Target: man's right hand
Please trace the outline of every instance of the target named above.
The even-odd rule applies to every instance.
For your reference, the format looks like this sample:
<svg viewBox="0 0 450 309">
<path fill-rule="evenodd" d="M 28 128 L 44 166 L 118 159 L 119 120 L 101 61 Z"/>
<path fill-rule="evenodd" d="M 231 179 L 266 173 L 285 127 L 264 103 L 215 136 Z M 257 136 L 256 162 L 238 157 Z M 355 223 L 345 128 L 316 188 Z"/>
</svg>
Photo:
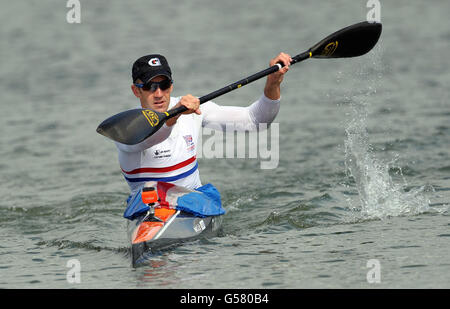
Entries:
<svg viewBox="0 0 450 309">
<path fill-rule="evenodd" d="M 180 107 L 181 106 L 185 106 L 188 110 L 182 113 L 183 114 L 190 114 L 195 113 L 199 115 L 201 114 L 200 105 L 200 100 L 190 94 L 183 96 L 174 108 Z M 166 121 L 167 126 L 173 126 L 181 115 L 182 114 L 179 115 L 174 117 Z"/>
<path fill-rule="evenodd" d="M 199 115 L 201 114 L 200 105 L 200 100 L 196 97 L 195 97 L 190 94 L 187 95 L 182 97 L 181 99 L 176 106 L 176 107 L 181 106 L 185 106 L 188 110 L 182 113 L 183 114 L 188 114 L 195 113 Z"/>
</svg>

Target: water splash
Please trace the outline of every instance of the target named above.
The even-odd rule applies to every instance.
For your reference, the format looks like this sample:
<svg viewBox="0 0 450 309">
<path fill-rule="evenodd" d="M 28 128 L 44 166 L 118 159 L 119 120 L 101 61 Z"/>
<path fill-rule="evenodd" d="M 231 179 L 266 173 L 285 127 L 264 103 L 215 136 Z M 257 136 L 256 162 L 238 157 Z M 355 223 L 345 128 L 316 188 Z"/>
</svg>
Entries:
<svg viewBox="0 0 450 309">
<path fill-rule="evenodd" d="M 369 135 L 366 127 L 367 119 L 367 110 L 365 104 L 360 104 L 352 103 L 350 106 L 352 110 L 352 118 L 346 129 L 347 138 L 345 142 L 345 163 L 347 175 L 353 178 L 359 195 L 360 207 L 352 207 L 360 210 L 363 218 L 385 218 L 390 216 L 413 215 L 421 213 L 429 210 L 429 202 L 424 195 L 425 187 L 423 187 L 406 191 L 407 183 L 403 177 L 403 183 L 395 183 L 389 173 L 390 168 L 395 164 L 395 158 L 389 162 L 384 162 L 375 157 L 372 147 L 369 142 Z"/>
<path fill-rule="evenodd" d="M 345 154 L 345 166 L 348 177 L 354 180 L 358 193 L 359 205 L 351 205 L 355 202 L 349 199 L 352 209 L 361 212 L 361 216 L 365 219 L 378 218 L 383 219 L 391 216 L 412 215 L 422 213 L 429 210 L 430 201 L 425 196 L 426 186 L 406 191 L 407 183 L 403 176 L 403 183 L 395 183 L 388 171 L 395 165 L 396 157 L 387 163 L 377 158 L 370 143 L 367 127 L 369 102 L 373 101 L 377 91 L 377 85 L 381 80 L 382 75 L 378 74 L 374 77 L 363 69 L 355 73 L 359 77 L 359 81 L 364 80 L 366 86 L 353 88 L 353 89 L 362 89 L 346 97 L 350 110 L 348 122 L 346 129 Z M 380 50 L 372 55 L 372 70 L 381 72 Z M 396 167 L 400 172 L 402 168 Z"/>
</svg>

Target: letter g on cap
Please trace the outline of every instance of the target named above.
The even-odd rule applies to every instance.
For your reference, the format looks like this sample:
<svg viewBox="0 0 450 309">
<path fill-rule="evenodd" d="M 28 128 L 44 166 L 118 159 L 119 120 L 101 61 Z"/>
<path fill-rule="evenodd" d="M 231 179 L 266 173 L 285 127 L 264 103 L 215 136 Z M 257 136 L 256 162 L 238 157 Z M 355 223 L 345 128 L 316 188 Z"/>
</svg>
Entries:
<svg viewBox="0 0 450 309">
<path fill-rule="evenodd" d="M 153 58 L 149 60 L 148 63 L 151 66 L 161 66 L 161 62 L 160 62 L 159 58 Z"/>
</svg>

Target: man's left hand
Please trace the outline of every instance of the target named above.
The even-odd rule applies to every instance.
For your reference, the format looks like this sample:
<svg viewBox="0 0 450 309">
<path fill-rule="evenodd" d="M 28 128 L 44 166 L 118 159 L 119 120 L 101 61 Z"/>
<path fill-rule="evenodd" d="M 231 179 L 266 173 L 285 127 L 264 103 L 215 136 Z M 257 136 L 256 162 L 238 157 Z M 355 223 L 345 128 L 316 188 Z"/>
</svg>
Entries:
<svg viewBox="0 0 450 309">
<path fill-rule="evenodd" d="M 283 80 L 285 74 L 289 69 L 290 64 L 293 59 L 287 54 L 282 52 L 270 61 L 270 66 L 276 65 L 280 61 L 284 66 L 276 72 L 272 73 L 273 74 L 268 75 L 265 88 L 264 93 L 269 99 L 276 100 L 280 99 L 281 93 L 280 86 Z"/>
</svg>

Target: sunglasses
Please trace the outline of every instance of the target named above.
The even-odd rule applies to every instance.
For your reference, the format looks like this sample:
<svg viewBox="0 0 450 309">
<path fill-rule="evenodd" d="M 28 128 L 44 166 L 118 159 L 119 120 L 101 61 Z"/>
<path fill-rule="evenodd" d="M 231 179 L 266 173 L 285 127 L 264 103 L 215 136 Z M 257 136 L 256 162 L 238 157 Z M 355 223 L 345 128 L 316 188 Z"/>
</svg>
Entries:
<svg viewBox="0 0 450 309">
<path fill-rule="evenodd" d="M 139 84 L 135 83 L 135 86 L 144 90 L 145 91 L 149 91 L 154 92 L 159 88 L 163 91 L 169 89 L 172 84 L 172 80 L 166 79 L 165 80 L 158 82 L 151 82 L 151 81 L 145 84 Z"/>
</svg>

